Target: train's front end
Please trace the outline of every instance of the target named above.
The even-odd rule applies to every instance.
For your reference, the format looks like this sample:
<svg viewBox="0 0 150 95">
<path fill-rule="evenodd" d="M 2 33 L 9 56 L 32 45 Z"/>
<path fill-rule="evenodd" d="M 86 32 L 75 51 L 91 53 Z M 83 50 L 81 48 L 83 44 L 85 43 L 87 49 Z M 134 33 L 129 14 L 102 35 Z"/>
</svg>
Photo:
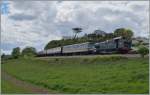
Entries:
<svg viewBox="0 0 150 95">
<path fill-rule="evenodd" d="M 128 53 L 131 49 L 132 44 L 132 40 L 126 39 L 122 37 L 121 38 L 116 40 L 116 46 L 117 50 L 121 53 Z"/>
<path fill-rule="evenodd" d="M 128 53 L 131 49 L 132 41 L 130 40 L 128 40 L 122 37 L 115 37 L 115 38 L 101 42 L 95 43 L 95 53 L 99 53 L 97 54 L 102 53 L 118 53 L 116 52 L 121 53 Z"/>
</svg>

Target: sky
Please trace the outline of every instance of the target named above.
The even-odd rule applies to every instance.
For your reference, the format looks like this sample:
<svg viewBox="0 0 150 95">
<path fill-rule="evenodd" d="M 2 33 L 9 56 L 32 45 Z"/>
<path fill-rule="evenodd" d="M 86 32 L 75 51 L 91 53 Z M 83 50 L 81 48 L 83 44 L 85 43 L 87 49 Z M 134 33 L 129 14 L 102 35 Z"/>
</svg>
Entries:
<svg viewBox="0 0 150 95">
<path fill-rule="evenodd" d="M 19 1 L 5 1 L 9 4 L 7 5 L 8 9 L 8 13 L 6 14 L 1 14 L 1 52 L 6 54 L 10 54 L 11 53 L 13 48 L 15 47 L 19 47 L 22 49 L 28 46 L 32 46 L 36 48 L 38 52 L 39 51 L 43 49 L 48 42 L 52 40 L 58 40 L 62 38 L 64 36 L 73 36 L 72 28 L 76 27 L 80 27 L 84 30 L 83 31 L 80 35 L 82 36 L 86 33 L 92 33 L 94 30 L 99 29 L 109 33 L 113 32 L 115 29 L 120 28 L 126 28 L 130 29 L 134 32 L 134 36 L 138 36 L 147 37 L 149 36 L 149 2 L 147 1 L 60 1 L 62 2 L 56 1 L 21 1 L 17 0 Z"/>
</svg>

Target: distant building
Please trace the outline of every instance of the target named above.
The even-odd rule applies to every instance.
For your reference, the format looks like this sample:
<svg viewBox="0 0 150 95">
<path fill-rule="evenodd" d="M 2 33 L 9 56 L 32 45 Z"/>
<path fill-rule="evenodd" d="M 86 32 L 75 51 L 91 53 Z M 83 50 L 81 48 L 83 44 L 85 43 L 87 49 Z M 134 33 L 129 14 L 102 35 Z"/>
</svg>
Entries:
<svg viewBox="0 0 150 95">
<path fill-rule="evenodd" d="M 95 29 L 94 34 L 99 35 L 105 36 L 106 34 L 107 33 L 101 30 L 96 30 Z"/>
</svg>

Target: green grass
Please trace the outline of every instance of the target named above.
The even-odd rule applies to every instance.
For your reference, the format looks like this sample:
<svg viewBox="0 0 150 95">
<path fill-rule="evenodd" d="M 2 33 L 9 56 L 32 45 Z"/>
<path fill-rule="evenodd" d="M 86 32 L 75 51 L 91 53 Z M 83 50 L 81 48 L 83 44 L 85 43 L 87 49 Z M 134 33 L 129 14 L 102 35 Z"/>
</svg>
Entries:
<svg viewBox="0 0 150 95">
<path fill-rule="evenodd" d="M 102 58 L 96 57 L 98 58 L 57 58 L 44 60 L 36 59 L 22 59 L 5 61 L 6 64 L 2 64 L 2 68 L 10 74 L 21 80 L 27 81 L 37 85 L 42 86 L 51 90 L 57 91 L 59 93 L 109 93 L 113 94 L 114 93 L 135 94 L 141 94 L 148 93 L 149 91 L 149 84 L 148 86 L 149 80 L 149 67 L 148 58 L 131 58 L 129 59 L 121 57 L 106 57 Z"/>
<path fill-rule="evenodd" d="M 26 94 L 29 93 L 33 93 L 31 92 L 30 92 L 25 89 L 19 87 L 14 84 L 8 80 L 2 79 L 1 80 L 1 89 L 2 87 L 1 91 L 3 91 L 0 93 L 5 93 L 10 94 L 8 93 L 12 94 L 11 93 L 17 94 L 22 93 Z"/>
</svg>

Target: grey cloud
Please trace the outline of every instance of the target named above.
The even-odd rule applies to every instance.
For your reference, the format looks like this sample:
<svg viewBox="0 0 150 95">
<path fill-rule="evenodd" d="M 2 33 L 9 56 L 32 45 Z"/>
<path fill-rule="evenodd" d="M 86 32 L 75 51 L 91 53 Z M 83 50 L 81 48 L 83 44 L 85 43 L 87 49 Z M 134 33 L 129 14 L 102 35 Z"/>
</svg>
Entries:
<svg viewBox="0 0 150 95">
<path fill-rule="evenodd" d="M 15 14 L 8 17 L 11 19 L 17 21 L 29 20 L 33 20 L 36 19 L 36 16 L 23 14 Z"/>
<path fill-rule="evenodd" d="M 132 7 L 134 11 L 142 11 L 146 8 L 144 8 L 143 5 L 133 5 Z"/>
<path fill-rule="evenodd" d="M 33 1 L 29 1 L 19 0 L 21 1 L 17 0 L 19 1 L 13 1 L 13 6 L 17 9 L 25 10 L 30 9 L 32 9 L 33 8 L 35 3 L 37 2 Z"/>
</svg>

